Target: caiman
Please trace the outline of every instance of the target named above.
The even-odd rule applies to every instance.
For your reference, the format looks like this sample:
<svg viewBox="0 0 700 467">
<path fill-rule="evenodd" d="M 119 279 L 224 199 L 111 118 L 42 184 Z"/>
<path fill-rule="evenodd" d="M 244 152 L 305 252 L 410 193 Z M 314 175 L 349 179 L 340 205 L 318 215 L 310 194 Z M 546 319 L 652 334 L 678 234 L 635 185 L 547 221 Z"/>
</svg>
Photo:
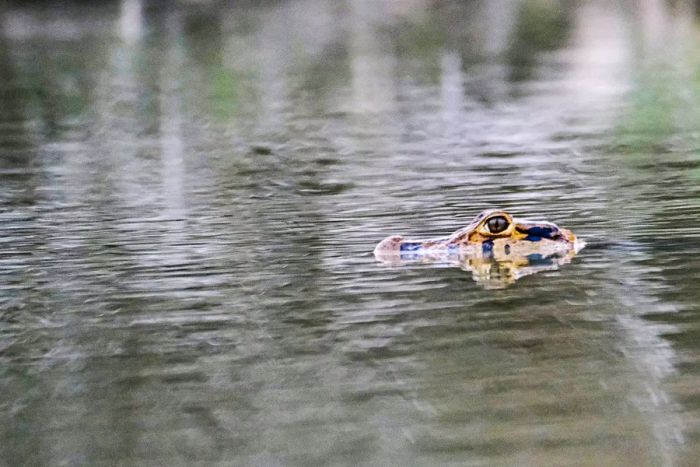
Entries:
<svg viewBox="0 0 700 467">
<path fill-rule="evenodd" d="M 405 238 L 400 235 L 389 236 L 380 242 L 374 250 L 375 257 L 384 264 L 399 265 L 420 263 L 442 266 L 457 266 L 472 272 L 474 279 L 490 288 L 504 287 L 521 277 L 541 271 L 558 269 L 560 265 L 568 263 L 586 244 L 567 229 L 561 228 L 550 222 L 515 218 L 503 210 L 491 209 L 482 212 L 467 226 L 445 237 L 422 239 Z"/>
</svg>

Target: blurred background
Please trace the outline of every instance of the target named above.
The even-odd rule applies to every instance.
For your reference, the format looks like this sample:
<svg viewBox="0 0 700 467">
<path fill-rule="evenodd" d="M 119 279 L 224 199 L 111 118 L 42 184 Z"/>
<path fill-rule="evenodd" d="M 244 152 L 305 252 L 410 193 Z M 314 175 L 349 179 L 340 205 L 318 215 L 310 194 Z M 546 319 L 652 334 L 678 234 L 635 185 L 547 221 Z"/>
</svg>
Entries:
<svg viewBox="0 0 700 467">
<path fill-rule="evenodd" d="M 700 33 L 699 2 L 655 0 L 529 0 L 49 1 L 0 2 L 0 465 L 696 465 L 700 450 Z M 457 268 L 389 268 L 376 264 L 370 252 L 381 238 L 396 233 L 427 236 L 450 233 L 490 206 L 504 208 L 516 215 L 546 219 L 573 230 L 589 244 L 569 266 L 524 278 L 504 290 L 486 290 Z"/>
</svg>

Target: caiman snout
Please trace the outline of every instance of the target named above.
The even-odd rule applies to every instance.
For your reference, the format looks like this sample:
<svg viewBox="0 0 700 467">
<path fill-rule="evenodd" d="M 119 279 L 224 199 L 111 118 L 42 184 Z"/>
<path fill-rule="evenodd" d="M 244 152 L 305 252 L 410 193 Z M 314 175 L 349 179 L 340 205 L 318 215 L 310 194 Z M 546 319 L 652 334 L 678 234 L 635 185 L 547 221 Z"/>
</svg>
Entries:
<svg viewBox="0 0 700 467">
<path fill-rule="evenodd" d="M 403 236 L 399 235 L 394 235 L 386 238 L 379 243 L 374 250 L 375 256 L 380 256 L 387 255 L 400 252 L 401 244 L 404 238 Z"/>
</svg>

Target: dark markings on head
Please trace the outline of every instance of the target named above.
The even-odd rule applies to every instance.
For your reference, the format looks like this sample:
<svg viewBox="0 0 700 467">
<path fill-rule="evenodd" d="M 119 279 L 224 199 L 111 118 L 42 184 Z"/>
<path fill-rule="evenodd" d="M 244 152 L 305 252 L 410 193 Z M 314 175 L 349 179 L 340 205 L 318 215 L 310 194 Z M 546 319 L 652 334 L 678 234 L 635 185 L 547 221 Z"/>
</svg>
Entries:
<svg viewBox="0 0 700 467">
<path fill-rule="evenodd" d="M 556 227 L 544 226 L 534 226 L 529 228 L 519 227 L 517 229 L 518 232 L 528 235 L 524 240 L 535 242 L 537 242 L 544 238 L 545 239 L 557 240 L 557 239 L 561 238 L 561 234 Z"/>
<path fill-rule="evenodd" d="M 482 251 L 485 256 L 491 256 L 493 253 L 494 244 L 492 240 L 487 240 L 482 243 Z"/>
<path fill-rule="evenodd" d="M 400 251 L 402 252 L 406 252 L 420 250 L 422 246 L 422 244 L 420 243 L 404 242 L 400 244 Z"/>
<path fill-rule="evenodd" d="M 505 254 L 507 255 L 511 254 L 510 253 L 511 248 L 509 244 L 507 244 L 504 246 Z"/>
</svg>

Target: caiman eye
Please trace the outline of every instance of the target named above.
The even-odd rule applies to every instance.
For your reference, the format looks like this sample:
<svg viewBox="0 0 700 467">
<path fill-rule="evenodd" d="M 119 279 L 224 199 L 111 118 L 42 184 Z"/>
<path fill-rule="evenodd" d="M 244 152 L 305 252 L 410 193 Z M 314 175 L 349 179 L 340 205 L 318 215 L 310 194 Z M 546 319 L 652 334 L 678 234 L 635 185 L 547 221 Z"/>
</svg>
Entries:
<svg viewBox="0 0 700 467">
<path fill-rule="evenodd" d="M 487 226 L 490 233 L 497 234 L 502 232 L 506 230 L 509 226 L 509 222 L 506 218 L 501 216 L 497 216 L 492 218 L 487 221 Z"/>
</svg>

